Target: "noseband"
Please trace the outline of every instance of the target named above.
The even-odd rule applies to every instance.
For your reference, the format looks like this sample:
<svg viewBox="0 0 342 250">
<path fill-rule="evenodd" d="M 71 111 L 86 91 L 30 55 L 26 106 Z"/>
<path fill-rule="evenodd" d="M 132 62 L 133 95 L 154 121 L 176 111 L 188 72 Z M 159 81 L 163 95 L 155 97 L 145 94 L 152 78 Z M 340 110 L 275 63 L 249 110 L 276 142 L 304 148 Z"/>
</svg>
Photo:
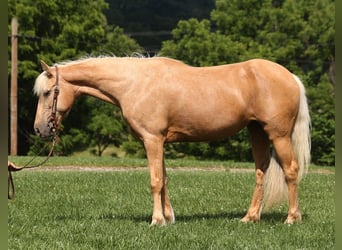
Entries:
<svg viewBox="0 0 342 250">
<path fill-rule="evenodd" d="M 53 101 L 52 105 L 51 114 L 48 120 L 48 126 L 50 130 L 53 135 L 57 135 L 56 134 L 58 130 L 58 125 L 56 117 L 57 109 L 57 103 L 59 92 L 59 74 L 58 67 L 57 65 L 55 66 L 56 70 L 56 79 L 54 92 Z"/>
</svg>

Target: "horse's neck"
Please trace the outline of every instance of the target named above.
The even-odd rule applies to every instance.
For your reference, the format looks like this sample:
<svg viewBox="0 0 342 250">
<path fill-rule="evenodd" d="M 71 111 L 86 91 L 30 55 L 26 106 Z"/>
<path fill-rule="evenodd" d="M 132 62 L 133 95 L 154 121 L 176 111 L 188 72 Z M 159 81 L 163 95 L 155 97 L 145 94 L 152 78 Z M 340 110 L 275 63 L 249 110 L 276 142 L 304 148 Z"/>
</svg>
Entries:
<svg viewBox="0 0 342 250">
<path fill-rule="evenodd" d="M 78 94 L 83 94 L 90 95 L 111 103 L 117 104 L 121 97 L 127 90 L 129 87 L 127 79 L 129 75 L 124 73 L 128 70 L 123 70 L 119 64 L 109 60 L 88 60 L 90 61 L 81 62 L 77 64 L 71 64 L 63 67 L 61 73 L 64 79 L 74 85 L 78 87 Z"/>
</svg>

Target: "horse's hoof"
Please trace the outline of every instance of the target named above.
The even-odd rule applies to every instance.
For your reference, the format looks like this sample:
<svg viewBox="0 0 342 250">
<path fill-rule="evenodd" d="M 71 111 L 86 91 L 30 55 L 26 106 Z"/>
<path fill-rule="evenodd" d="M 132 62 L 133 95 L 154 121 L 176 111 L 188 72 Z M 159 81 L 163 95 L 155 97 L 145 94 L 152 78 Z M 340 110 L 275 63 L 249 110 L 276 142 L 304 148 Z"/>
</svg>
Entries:
<svg viewBox="0 0 342 250">
<path fill-rule="evenodd" d="M 245 215 L 247 216 L 245 216 L 239 221 L 242 222 L 246 223 L 251 222 L 256 222 L 260 220 L 259 218 L 251 216 Z"/>
<path fill-rule="evenodd" d="M 166 222 L 164 218 L 160 219 L 152 219 L 152 221 L 150 225 L 150 226 L 154 226 L 156 225 L 161 226 L 165 226 L 166 224 Z"/>
<path fill-rule="evenodd" d="M 240 222 L 246 223 L 251 221 L 250 220 L 246 215 L 245 218 L 244 216 L 241 220 L 240 218 Z"/>
<path fill-rule="evenodd" d="M 298 213 L 292 215 L 288 215 L 287 219 L 285 220 L 284 224 L 288 224 L 290 225 L 295 223 L 296 222 L 301 222 L 301 216 L 300 212 L 296 212 Z"/>
<path fill-rule="evenodd" d="M 174 224 L 175 222 L 175 217 L 173 209 L 171 207 L 171 212 L 170 210 L 169 215 L 165 215 L 166 222 L 170 224 Z"/>
</svg>

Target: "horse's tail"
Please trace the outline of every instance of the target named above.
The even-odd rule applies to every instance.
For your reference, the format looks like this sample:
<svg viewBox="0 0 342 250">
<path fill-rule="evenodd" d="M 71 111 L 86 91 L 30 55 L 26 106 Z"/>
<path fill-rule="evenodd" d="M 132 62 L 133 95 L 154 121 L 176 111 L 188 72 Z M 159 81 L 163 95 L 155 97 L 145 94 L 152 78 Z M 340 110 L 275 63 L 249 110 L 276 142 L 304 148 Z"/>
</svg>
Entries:
<svg viewBox="0 0 342 250">
<path fill-rule="evenodd" d="M 299 109 L 291 137 L 292 148 L 299 166 L 298 177 L 297 182 L 299 183 L 303 176 L 307 172 L 310 161 L 310 154 L 311 146 L 310 131 L 311 123 L 304 85 L 296 75 L 293 75 L 300 89 L 300 100 Z M 273 205 L 280 204 L 288 199 L 288 191 L 283 171 L 277 159 L 276 153 L 273 151 L 269 166 L 264 178 L 264 194 L 263 203 L 265 208 L 269 208 Z"/>
</svg>

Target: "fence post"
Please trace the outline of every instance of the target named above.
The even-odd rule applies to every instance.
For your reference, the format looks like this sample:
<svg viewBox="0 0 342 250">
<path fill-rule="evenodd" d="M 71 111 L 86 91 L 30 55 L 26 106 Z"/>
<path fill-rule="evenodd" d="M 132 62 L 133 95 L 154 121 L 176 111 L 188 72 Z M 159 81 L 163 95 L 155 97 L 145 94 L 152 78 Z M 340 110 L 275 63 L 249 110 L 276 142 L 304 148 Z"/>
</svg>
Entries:
<svg viewBox="0 0 342 250">
<path fill-rule="evenodd" d="M 17 121 L 17 92 L 18 94 L 17 87 L 17 66 L 18 34 L 18 25 L 17 18 L 13 16 L 11 23 L 11 28 L 12 32 L 11 39 L 11 77 L 10 108 L 10 116 L 11 122 L 10 126 L 11 130 L 10 134 L 11 142 L 11 149 L 10 154 L 13 155 L 17 155 L 17 126 L 18 128 Z"/>
</svg>

